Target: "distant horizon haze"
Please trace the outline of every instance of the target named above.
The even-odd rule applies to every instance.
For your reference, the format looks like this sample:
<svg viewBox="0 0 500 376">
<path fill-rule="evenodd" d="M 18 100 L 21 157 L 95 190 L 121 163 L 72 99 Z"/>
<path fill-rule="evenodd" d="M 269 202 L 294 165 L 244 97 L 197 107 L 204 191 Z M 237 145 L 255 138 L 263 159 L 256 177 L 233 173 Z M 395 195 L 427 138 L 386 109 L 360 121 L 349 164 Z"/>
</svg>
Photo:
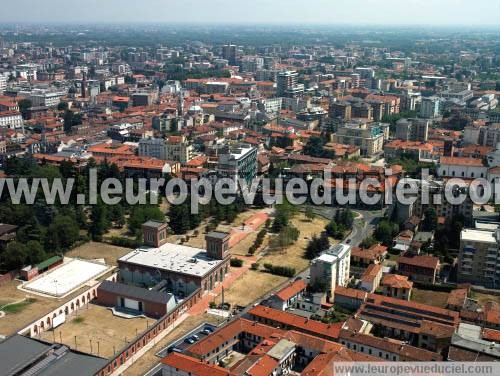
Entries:
<svg viewBox="0 0 500 376">
<path fill-rule="evenodd" d="M 340 26 L 344 25 L 361 26 L 469 26 L 500 27 L 500 0 L 402 0 L 254 0 L 250 1 L 230 0 L 88 0 L 83 2 L 72 0 L 19 0 L 15 2 L 5 2 L 0 13 L 0 22 L 10 24 L 42 23 L 71 24 L 120 24 L 127 23 L 140 24 L 155 23 L 223 25 L 297 25 Z"/>
</svg>

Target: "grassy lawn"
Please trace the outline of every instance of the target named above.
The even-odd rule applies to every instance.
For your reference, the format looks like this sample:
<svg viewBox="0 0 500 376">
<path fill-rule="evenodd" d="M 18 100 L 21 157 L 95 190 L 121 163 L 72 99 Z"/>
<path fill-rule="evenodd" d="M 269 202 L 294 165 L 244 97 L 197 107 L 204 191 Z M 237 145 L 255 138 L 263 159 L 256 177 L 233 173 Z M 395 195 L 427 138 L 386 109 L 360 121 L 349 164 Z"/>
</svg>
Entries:
<svg viewBox="0 0 500 376">
<path fill-rule="evenodd" d="M 83 323 L 85 320 L 86 319 L 82 316 L 77 316 L 79 317 L 75 317 L 72 321 L 72 323 L 79 324 L 79 323 Z"/>
<path fill-rule="evenodd" d="M 445 308 L 446 307 L 447 299 L 449 294 L 446 292 L 442 292 L 426 290 L 421 290 L 413 287 L 411 296 L 411 300 L 416 302 L 430 305 L 438 307 Z"/>
<path fill-rule="evenodd" d="M 14 314 L 18 313 L 22 311 L 28 306 L 35 302 L 37 300 L 33 298 L 28 298 L 23 301 L 18 303 L 13 303 L 2 307 L 1 310 L 5 312 L 7 314 Z"/>
</svg>

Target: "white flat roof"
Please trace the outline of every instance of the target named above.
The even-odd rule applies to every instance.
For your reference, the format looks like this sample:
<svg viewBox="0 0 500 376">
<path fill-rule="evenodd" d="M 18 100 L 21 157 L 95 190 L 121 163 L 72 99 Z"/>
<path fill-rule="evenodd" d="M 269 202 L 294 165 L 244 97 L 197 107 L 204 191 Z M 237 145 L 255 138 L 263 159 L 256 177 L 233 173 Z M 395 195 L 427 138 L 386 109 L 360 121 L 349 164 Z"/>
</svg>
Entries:
<svg viewBox="0 0 500 376">
<path fill-rule="evenodd" d="M 333 263 L 337 261 L 338 259 L 338 257 L 330 254 L 324 253 L 325 254 L 321 254 L 318 258 L 317 256 L 316 260 L 319 260 L 323 262 L 329 263 Z"/>
<path fill-rule="evenodd" d="M 464 229 L 461 233 L 461 240 L 470 241 L 489 243 L 497 244 L 496 243 L 495 233 L 491 231 L 490 231 L 471 229 Z"/>
<path fill-rule="evenodd" d="M 65 263 L 55 269 L 44 274 L 40 277 L 23 285 L 24 289 L 35 291 L 44 294 L 55 296 L 63 296 L 79 287 L 89 281 L 106 272 L 110 267 L 104 264 L 76 259 L 71 259 L 67 262 L 68 258 L 65 258 Z"/>
<path fill-rule="evenodd" d="M 137 265 L 165 271 L 180 273 L 195 276 L 202 277 L 221 264 L 224 260 L 215 260 L 208 257 L 207 252 L 203 249 L 169 243 L 167 243 L 158 248 L 141 247 L 119 258 L 119 261 L 125 262 Z"/>
</svg>

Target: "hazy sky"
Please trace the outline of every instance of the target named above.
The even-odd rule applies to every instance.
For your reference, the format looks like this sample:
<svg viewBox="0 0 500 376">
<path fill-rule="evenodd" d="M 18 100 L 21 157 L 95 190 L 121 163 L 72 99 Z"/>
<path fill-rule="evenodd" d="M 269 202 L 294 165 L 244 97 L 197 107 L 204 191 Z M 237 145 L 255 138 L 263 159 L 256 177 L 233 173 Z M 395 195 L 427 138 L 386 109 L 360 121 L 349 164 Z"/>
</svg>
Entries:
<svg viewBox="0 0 500 376">
<path fill-rule="evenodd" d="M 227 23 L 292 23 L 347 24 L 446 25 L 500 25 L 500 0 L 19 0 L 12 1 L 2 0 L 0 6 L 0 22 L 61 22 L 98 23 L 144 22 Z"/>
</svg>

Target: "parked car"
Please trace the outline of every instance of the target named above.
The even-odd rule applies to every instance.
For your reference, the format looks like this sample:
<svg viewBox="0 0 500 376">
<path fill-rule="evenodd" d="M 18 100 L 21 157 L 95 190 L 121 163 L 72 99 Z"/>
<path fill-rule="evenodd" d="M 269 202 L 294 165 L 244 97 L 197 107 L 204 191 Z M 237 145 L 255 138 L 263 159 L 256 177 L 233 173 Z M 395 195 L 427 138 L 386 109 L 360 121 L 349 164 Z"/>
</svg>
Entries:
<svg viewBox="0 0 500 376">
<path fill-rule="evenodd" d="M 168 351 L 168 353 L 176 352 L 178 353 L 182 353 L 182 349 L 178 348 L 175 346 L 170 346 L 167 351 Z"/>
<path fill-rule="evenodd" d="M 191 337 L 189 337 L 185 339 L 184 342 L 189 344 L 193 344 L 197 341 L 195 340 Z"/>
</svg>

